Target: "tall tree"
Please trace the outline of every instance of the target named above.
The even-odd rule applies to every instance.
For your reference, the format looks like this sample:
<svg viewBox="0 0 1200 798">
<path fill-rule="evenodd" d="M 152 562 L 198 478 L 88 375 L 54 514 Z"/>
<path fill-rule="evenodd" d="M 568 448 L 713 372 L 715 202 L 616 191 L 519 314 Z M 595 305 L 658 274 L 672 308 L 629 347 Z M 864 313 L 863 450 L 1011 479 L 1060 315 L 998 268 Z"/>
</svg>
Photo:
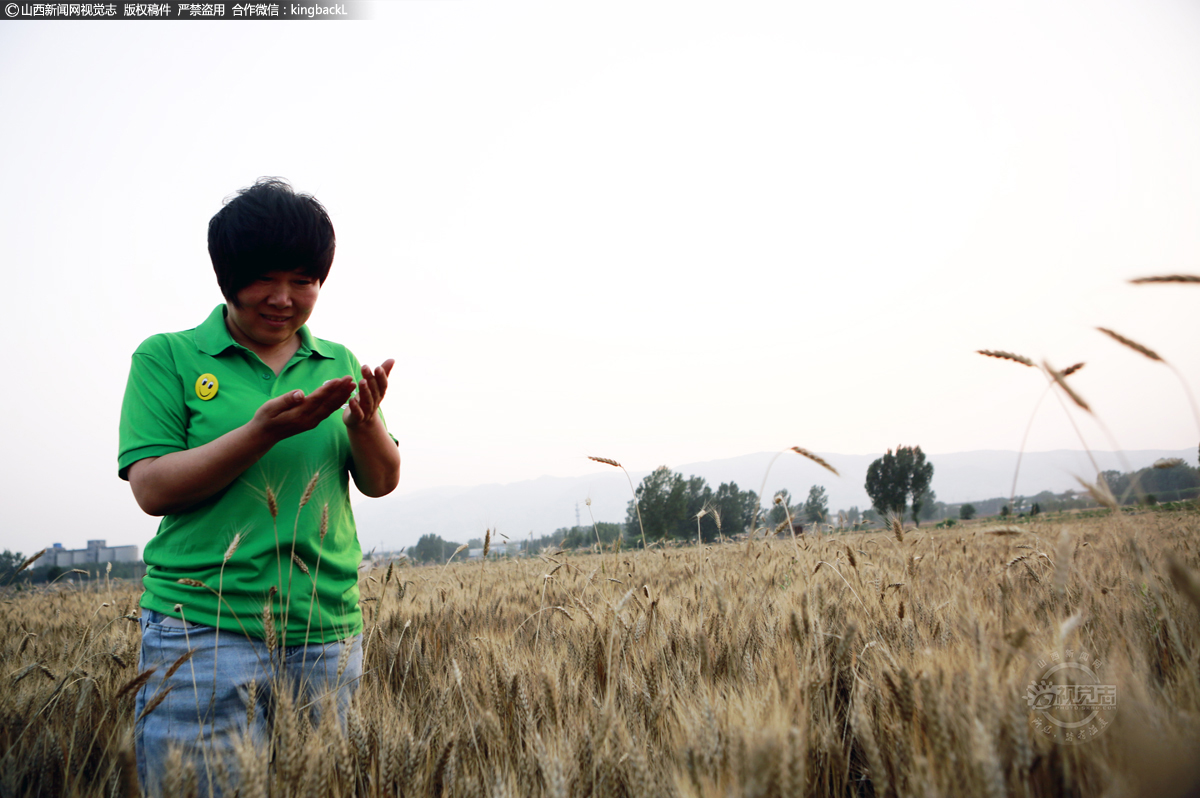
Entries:
<svg viewBox="0 0 1200 798">
<path fill-rule="evenodd" d="M 15 552 L 5 549 L 0 555 L 0 585 L 4 584 L 16 575 L 16 570 L 24 561 L 23 555 L 19 552 Z"/>
<path fill-rule="evenodd" d="M 772 499 L 772 504 L 767 514 L 767 520 L 773 527 L 785 522 L 788 516 L 788 512 L 791 507 L 791 496 L 788 490 L 785 488 L 777 492 Z M 777 503 L 775 499 L 781 499 Z"/>
<path fill-rule="evenodd" d="M 914 511 L 919 513 L 920 520 L 933 520 L 938 514 L 943 505 L 937 499 L 935 490 L 929 489 L 924 495 L 917 510 L 918 505 L 914 502 Z"/>
<path fill-rule="evenodd" d="M 647 540 L 661 540 L 672 536 L 687 522 L 688 510 L 688 485 L 681 474 L 673 472 L 666 466 L 661 466 L 644 478 L 635 491 L 635 500 L 640 507 Z M 627 533 L 630 538 L 640 537 L 636 505 L 631 501 L 627 511 Z"/>
<path fill-rule="evenodd" d="M 909 496 L 912 496 L 914 519 L 918 517 L 933 475 L 933 465 L 927 462 L 924 454 L 919 447 L 898 446 L 894 455 L 890 448 L 885 455 L 872 463 L 868 468 L 865 488 L 880 516 L 892 515 L 898 518 L 903 518 Z"/>
<path fill-rule="evenodd" d="M 803 506 L 804 518 L 811 524 L 823 522 L 828 515 L 828 498 L 824 487 L 815 485 L 810 488 L 808 496 Z"/>
<path fill-rule="evenodd" d="M 867 471 L 865 489 L 872 501 L 873 506 L 882 518 L 890 514 L 903 518 L 910 481 L 910 477 L 901 454 L 904 447 L 898 447 L 898 452 L 895 456 L 889 448 L 885 455 L 871 463 Z"/>
<path fill-rule="evenodd" d="M 759 507 L 758 497 L 754 491 L 740 491 L 736 483 L 723 483 L 719 486 L 712 499 L 713 505 L 721 520 L 720 530 L 723 535 L 730 536 L 745 532 L 750 526 Z"/>
<path fill-rule="evenodd" d="M 932 504 L 935 498 L 931 495 L 927 497 L 926 493 L 933 494 L 929 489 L 934 470 L 933 464 L 926 461 L 925 455 L 918 445 L 910 450 L 910 482 L 909 487 L 912 497 L 912 515 L 915 523 L 919 528 L 921 507 L 928 501 Z"/>
<path fill-rule="evenodd" d="M 697 524 L 699 524 L 702 538 L 706 540 L 715 540 L 717 536 L 716 520 L 709 511 L 712 507 L 713 492 L 704 478 L 692 475 L 685 483 L 687 502 L 685 524 L 672 530 L 672 536 L 689 538 L 694 540 L 697 533 Z"/>
<path fill-rule="evenodd" d="M 436 534 L 431 533 L 421 536 L 416 545 L 409 549 L 407 553 L 412 560 L 418 562 L 441 562 L 447 560 L 459 545 L 455 542 L 446 541 Z"/>
</svg>

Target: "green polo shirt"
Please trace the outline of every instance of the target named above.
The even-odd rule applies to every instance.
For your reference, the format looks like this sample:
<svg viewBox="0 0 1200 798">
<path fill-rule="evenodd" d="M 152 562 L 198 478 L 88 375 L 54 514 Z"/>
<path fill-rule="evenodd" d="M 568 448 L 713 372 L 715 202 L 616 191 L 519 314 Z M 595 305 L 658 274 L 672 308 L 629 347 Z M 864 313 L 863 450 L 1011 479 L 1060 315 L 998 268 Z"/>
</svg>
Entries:
<svg viewBox="0 0 1200 798">
<path fill-rule="evenodd" d="M 143 553 L 147 568 L 141 606 L 194 622 L 264 638 L 264 607 L 272 585 L 278 588 L 271 607 L 278 636 L 289 644 L 330 642 L 362 631 L 357 572 L 362 557 L 349 497 L 350 445 L 340 412 L 334 412 L 314 429 L 283 440 L 221 492 L 186 511 L 165 516 Z M 264 402 L 298 388 L 309 394 L 326 381 L 349 375 L 361 378 L 360 363 L 345 346 L 313 337 L 306 326 L 299 328 L 300 347 L 277 377 L 254 353 L 233 340 L 225 324 L 225 305 L 219 305 L 202 324 L 191 330 L 156 335 L 143 342 L 134 353 L 121 413 L 118 467 L 122 479 L 137 460 L 201 446 L 247 423 Z M 226 562 L 225 555 L 237 533 L 241 542 Z M 318 479 L 303 507 L 301 502 L 314 474 Z M 180 578 L 201 581 L 206 587 L 182 584 Z M 268 488 L 275 498 L 275 514 L 269 505 Z"/>
</svg>

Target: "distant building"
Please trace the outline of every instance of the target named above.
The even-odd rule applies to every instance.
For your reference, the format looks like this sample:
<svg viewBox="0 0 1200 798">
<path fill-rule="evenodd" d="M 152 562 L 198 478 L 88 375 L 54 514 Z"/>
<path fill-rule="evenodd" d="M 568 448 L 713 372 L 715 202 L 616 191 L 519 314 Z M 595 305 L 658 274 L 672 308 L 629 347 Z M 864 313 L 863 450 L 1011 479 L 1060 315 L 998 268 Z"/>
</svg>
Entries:
<svg viewBox="0 0 1200 798">
<path fill-rule="evenodd" d="M 136 562 L 139 558 L 137 545 L 132 545 L 108 547 L 105 540 L 89 540 L 85 549 L 67 550 L 59 543 L 55 543 L 46 553 L 47 564 L 59 567 L 74 567 L 79 565 L 112 562 Z"/>
<path fill-rule="evenodd" d="M 490 547 L 489 557 L 520 556 L 519 545 L 514 542 L 502 542 L 498 544 L 493 543 Z M 467 550 L 468 559 L 481 559 L 483 554 L 483 548 L 475 548 Z"/>
</svg>

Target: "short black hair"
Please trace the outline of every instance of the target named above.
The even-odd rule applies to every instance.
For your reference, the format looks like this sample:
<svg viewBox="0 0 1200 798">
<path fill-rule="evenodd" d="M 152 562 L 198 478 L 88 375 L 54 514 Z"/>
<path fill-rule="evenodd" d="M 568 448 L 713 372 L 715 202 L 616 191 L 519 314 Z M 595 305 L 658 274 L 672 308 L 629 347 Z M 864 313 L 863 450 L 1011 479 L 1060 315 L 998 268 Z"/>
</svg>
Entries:
<svg viewBox="0 0 1200 798">
<path fill-rule="evenodd" d="M 226 298 L 235 304 L 237 294 L 259 277 L 271 271 L 300 271 L 324 284 L 333 261 L 336 240 L 333 225 L 325 208 L 311 195 L 297 194 L 285 179 L 274 177 L 258 178 L 253 186 L 242 189 L 213 216 L 208 226 L 208 249 L 221 291 Z"/>
</svg>

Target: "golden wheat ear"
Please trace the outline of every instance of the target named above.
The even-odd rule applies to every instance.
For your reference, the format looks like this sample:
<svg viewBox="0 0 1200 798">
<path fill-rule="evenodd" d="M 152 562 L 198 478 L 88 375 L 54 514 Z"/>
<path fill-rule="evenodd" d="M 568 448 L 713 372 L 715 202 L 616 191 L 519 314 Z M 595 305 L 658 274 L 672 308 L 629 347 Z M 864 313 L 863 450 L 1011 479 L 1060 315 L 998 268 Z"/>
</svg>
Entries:
<svg viewBox="0 0 1200 798">
<path fill-rule="evenodd" d="M 622 469 L 626 476 L 630 486 L 631 491 L 634 496 L 634 505 L 638 517 L 644 551 L 648 548 L 646 541 L 644 529 L 640 513 L 640 506 L 637 500 L 636 490 L 633 485 L 632 480 L 628 472 L 620 462 L 610 458 L 587 456 L 590 460 Z"/>
<path fill-rule="evenodd" d="M 1075 404 L 1086 412 L 1092 413 L 1090 406 L 1083 399 L 1066 381 L 1064 373 L 1056 370 L 1051 366 L 1047 362 L 1043 361 L 1043 367 L 1052 380 L 1062 389 Z"/>
<path fill-rule="evenodd" d="M 1097 327 L 1096 329 L 1125 346 L 1135 351 L 1149 359 L 1158 362 L 1166 362 L 1163 358 L 1154 351 L 1149 348 L 1130 339 L 1110 329 L 1102 327 Z"/>
<path fill-rule="evenodd" d="M 793 446 L 790 450 L 816 463 L 839 477 L 840 473 L 831 465 L 819 456 L 808 450 L 798 446 Z"/>
<path fill-rule="evenodd" d="M 1014 353 L 998 350 L 976 350 L 977 353 L 987 357 L 1006 360 L 1014 362 L 1030 367 L 1036 367 L 1034 363 L 1030 358 Z"/>
<path fill-rule="evenodd" d="M 1165 283 L 1186 284 L 1191 284 L 1200 283 L 1200 276 L 1192 275 L 1175 274 L 1175 275 L 1154 276 L 1132 279 L 1128 282 L 1132 284 L 1161 284 Z"/>
</svg>

